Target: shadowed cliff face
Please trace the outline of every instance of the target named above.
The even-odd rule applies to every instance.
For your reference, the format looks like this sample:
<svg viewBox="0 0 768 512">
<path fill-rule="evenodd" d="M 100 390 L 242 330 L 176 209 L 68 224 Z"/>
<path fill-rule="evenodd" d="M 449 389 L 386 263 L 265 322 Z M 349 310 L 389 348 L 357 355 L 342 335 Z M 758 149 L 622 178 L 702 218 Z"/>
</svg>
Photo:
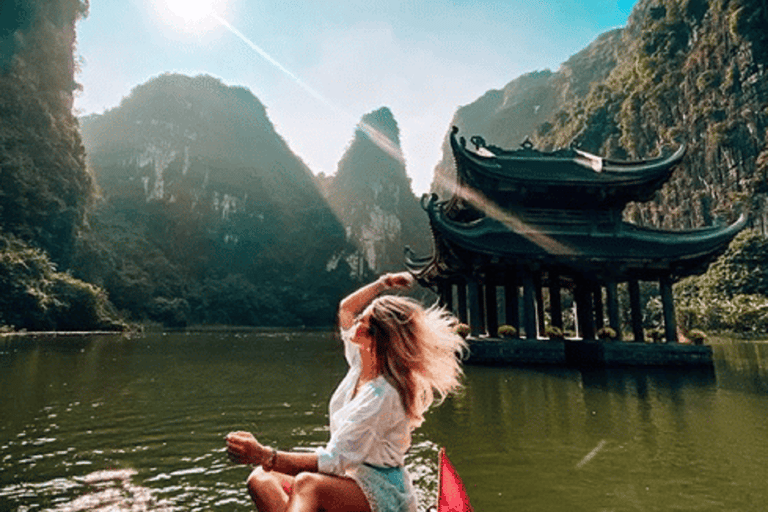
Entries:
<svg viewBox="0 0 768 512">
<path fill-rule="evenodd" d="M 87 12 L 87 3 L 76 0 L 59 0 L 44 2 L 10 0 L 3 3 L 0 24 L 0 170 L 0 229 L 46 251 L 59 264 L 67 264 L 92 191 L 91 178 L 86 170 L 83 151 L 76 120 L 71 111 L 73 92 L 77 88 L 73 55 L 76 21 Z"/>
<path fill-rule="evenodd" d="M 515 90 L 514 97 L 505 101 L 529 106 L 528 112 L 502 114 L 503 109 L 485 109 L 485 115 L 474 113 L 470 117 L 496 121 L 497 126 L 475 124 L 461 125 L 467 106 L 457 112 L 457 123 L 466 136 L 480 134 L 491 144 L 513 148 L 520 133 L 498 127 L 501 118 L 508 126 L 521 127 L 541 150 L 565 146 L 574 142 L 587 151 L 615 158 L 643 158 L 657 155 L 661 147 L 684 141 L 689 145 L 685 161 L 653 201 L 641 205 L 631 204 L 624 215 L 634 222 L 668 228 L 689 228 L 732 219 L 740 206 L 752 212 L 756 224 L 766 231 L 766 177 L 768 173 L 768 81 L 766 75 L 768 56 L 768 6 L 763 0 L 689 0 L 682 2 L 667 0 L 642 0 L 636 5 L 625 29 L 608 33 L 563 65 L 559 71 L 546 77 L 544 73 L 527 75 L 512 82 L 505 90 Z M 552 110 L 541 121 L 531 114 L 540 100 L 530 95 L 547 92 Z M 447 167 L 442 162 L 436 171 L 436 185 Z M 481 99 L 470 107 L 479 109 L 485 100 Z M 578 85 L 564 86 L 576 77 Z M 533 87 L 521 87 L 539 78 Z"/>
<path fill-rule="evenodd" d="M 316 187 L 309 171 L 276 133 L 263 105 L 246 88 L 228 87 L 210 76 L 162 75 L 136 88 L 116 109 L 81 120 L 89 159 L 104 199 L 94 215 L 92 241 L 81 254 L 80 271 L 109 289 L 117 305 L 138 315 L 162 320 L 171 313 L 202 322 L 284 325 L 333 322 L 335 306 L 342 290 L 349 286 L 348 270 L 337 275 L 326 270 L 328 262 L 345 247 L 344 231 Z M 116 263 L 105 266 L 99 254 Z M 127 267 L 120 259 L 129 252 Z"/>
<path fill-rule="evenodd" d="M 408 246 L 422 254 L 429 250 L 431 241 L 426 213 L 422 210 L 412 191 L 401 155 L 398 126 L 390 110 L 385 107 L 362 116 L 361 124 L 365 129 L 357 129 L 353 140 L 339 163 L 337 175 L 328 178 L 324 187 L 330 204 L 345 227 L 348 241 L 355 246 L 356 250 L 343 256 L 354 270 L 355 274 L 362 277 L 368 270 L 376 273 L 404 269 L 404 247 Z"/>
</svg>

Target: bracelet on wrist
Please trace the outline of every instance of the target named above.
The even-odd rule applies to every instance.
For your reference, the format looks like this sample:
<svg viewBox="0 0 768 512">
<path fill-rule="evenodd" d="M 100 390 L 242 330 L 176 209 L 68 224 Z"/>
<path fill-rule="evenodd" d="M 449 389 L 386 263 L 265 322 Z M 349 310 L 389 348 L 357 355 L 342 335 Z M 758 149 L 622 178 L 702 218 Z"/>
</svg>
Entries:
<svg viewBox="0 0 768 512">
<path fill-rule="evenodd" d="M 276 462 L 277 456 L 277 450 L 271 447 L 267 447 L 270 453 L 266 461 L 261 464 L 264 471 L 269 472 L 273 469 Z"/>
</svg>

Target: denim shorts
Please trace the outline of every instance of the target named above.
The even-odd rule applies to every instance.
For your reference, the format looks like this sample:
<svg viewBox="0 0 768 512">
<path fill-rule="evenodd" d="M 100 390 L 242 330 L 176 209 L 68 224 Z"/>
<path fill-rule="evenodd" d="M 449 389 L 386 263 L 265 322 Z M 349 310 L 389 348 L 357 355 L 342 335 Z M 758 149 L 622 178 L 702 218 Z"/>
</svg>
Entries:
<svg viewBox="0 0 768 512">
<path fill-rule="evenodd" d="M 382 467 L 366 464 L 362 464 L 347 474 L 356 481 L 368 500 L 372 512 L 416 512 L 417 508 L 415 494 L 407 471 L 402 467 Z"/>
</svg>

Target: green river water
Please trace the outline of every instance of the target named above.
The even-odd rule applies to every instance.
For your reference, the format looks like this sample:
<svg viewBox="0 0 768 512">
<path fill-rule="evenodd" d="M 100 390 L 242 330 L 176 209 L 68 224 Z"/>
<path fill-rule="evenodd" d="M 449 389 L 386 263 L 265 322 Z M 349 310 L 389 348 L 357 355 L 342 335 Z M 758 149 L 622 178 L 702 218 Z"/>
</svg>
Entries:
<svg viewBox="0 0 768 512">
<path fill-rule="evenodd" d="M 132 338 L 115 336 L 3 338 L 0 347 L 0 511 L 156 511 L 253 510 L 243 487 L 248 468 L 228 463 L 222 439 L 229 430 L 251 430 L 265 443 L 282 448 L 310 449 L 327 441 L 327 400 L 346 370 L 339 342 L 326 332 L 275 332 L 151 333 Z M 476 512 L 507 511 L 760 511 L 768 509 L 768 344 L 724 342 L 715 346 L 715 371 L 628 370 L 580 371 L 571 369 L 466 367 L 465 390 L 428 414 L 426 423 L 416 432 L 407 463 L 418 489 L 423 510 L 435 501 L 437 450 L 443 445 L 464 481 Z"/>
</svg>

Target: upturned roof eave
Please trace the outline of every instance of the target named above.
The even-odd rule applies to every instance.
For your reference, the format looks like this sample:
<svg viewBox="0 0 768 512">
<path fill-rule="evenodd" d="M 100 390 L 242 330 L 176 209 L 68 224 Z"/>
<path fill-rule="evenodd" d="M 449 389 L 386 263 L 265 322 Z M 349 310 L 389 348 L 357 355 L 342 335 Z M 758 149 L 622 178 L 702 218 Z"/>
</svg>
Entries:
<svg viewBox="0 0 768 512">
<path fill-rule="evenodd" d="M 612 262 L 651 261 L 663 261 L 674 263 L 704 258 L 723 249 L 747 223 L 747 218 L 743 215 L 733 224 L 720 228 L 708 228 L 679 232 L 649 229 L 622 222 L 620 229 L 613 233 L 576 233 L 553 230 L 540 226 L 533 227 L 522 225 L 508 227 L 502 222 L 486 218 L 466 224 L 454 222 L 442 215 L 441 211 L 432 204 L 429 210 L 430 221 L 446 241 L 468 251 L 503 258 L 531 258 L 556 257 L 570 259 Z"/>
<path fill-rule="evenodd" d="M 535 156 L 519 156 L 508 154 L 485 156 L 470 151 L 458 141 L 455 128 L 450 135 L 451 146 L 456 158 L 465 160 L 477 171 L 494 179 L 505 181 L 512 181 L 524 185 L 547 183 L 553 185 L 566 183 L 570 186 L 630 187 L 655 182 L 665 181 L 673 171 L 675 166 L 685 154 L 686 146 L 683 142 L 672 155 L 655 159 L 631 162 L 624 162 L 605 159 L 582 152 L 575 152 L 573 157 L 565 157 L 540 153 Z M 540 178 L 535 175 L 523 175 L 510 172 L 509 168 L 523 167 L 530 164 L 540 166 L 548 163 L 553 165 L 566 166 L 584 170 L 578 174 L 566 169 L 562 173 L 566 178 L 555 181 L 552 177 Z"/>
</svg>

